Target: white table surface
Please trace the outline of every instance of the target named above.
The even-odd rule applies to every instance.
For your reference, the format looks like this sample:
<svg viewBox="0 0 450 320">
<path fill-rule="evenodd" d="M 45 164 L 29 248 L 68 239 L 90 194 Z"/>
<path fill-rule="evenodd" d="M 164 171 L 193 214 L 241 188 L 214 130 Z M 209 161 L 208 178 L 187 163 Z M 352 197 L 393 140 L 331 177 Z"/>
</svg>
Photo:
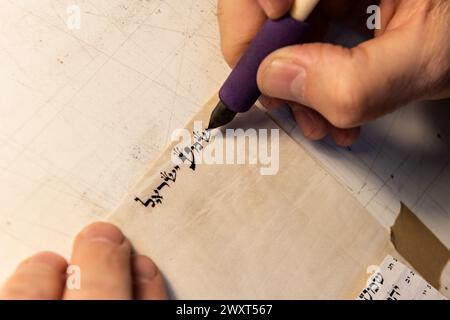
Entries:
<svg viewBox="0 0 450 320">
<path fill-rule="evenodd" d="M 0 2 L 0 214 L 0 280 L 4 278 L 21 259 L 39 250 L 51 250 L 68 256 L 73 236 L 89 222 L 105 218 L 118 204 L 129 187 L 138 179 L 168 141 L 173 130 L 182 127 L 216 91 L 228 72 L 220 52 L 215 0 L 92 0 L 88 1 L 60 0 L 5 0 Z M 75 3 L 81 10 L 80 29 L 70 30 L 66 22 L 72 15 L 66 9 Z"/>
</svg>

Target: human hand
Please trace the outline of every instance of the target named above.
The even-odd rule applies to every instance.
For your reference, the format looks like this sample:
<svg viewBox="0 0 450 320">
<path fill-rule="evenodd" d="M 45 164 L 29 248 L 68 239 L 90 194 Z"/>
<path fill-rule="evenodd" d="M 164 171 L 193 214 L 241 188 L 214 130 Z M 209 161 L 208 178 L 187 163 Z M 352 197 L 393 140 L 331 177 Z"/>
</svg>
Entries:
<svg viewBox="0 0 450 320">
<path fill-rule="evenodd" d="M 413 101 L 445 98 L 450 97 L 450 2 L 446 0 L 384 0 L 380 3 L 382 28 L 375 31 L 374 38 L 350 49 L 323 43 L 314 43 L 292 46 L 278 50 L 265 59 L 259 68 L 258 85 L 263 94 L 262 101 L 266 107 L 271 107 L 280 99 L 288 102 L 302 132 L 310 139 L 320 140 L 330 133 L 338 145 L 347 146 L 355 142 L 359 136 L 360 126 Z M 219 20 L 222 50 L 227 63 L 233 68 L 267 17 L 279 18 L 289 10 L 293 0 L 219 0 Z M 326 21 L 336 18 L 349 22 L 352 18 L 365 16 L 357 24 L 366 27 L 366 10 L 369 1 L 331 0 L 322 0 L 311 20 L 313 39 L 318 41 L 326 28 Z"/>
<path fill-rule="evenodd" d="M 110 299 L 112 300 L 121 299 L 161 300 L 167 298 L 162 276 L 153 262 L 145 256 L 131 256 L 131 244 L 117 227 L 106 223 L 95 223 L 85 228 L 76 238 L 74 243 L 71 264 L 79 267 L 80 273 L 80 289 L 70 289 L 66 287 L 66 271 L 68 266 L 65 259 L 56 254 L 47 252 L 39 253 L 21 263 L 15 272 L 6 282 L 0 290 L 0 299 L 64 300 Z"/>
</svg>

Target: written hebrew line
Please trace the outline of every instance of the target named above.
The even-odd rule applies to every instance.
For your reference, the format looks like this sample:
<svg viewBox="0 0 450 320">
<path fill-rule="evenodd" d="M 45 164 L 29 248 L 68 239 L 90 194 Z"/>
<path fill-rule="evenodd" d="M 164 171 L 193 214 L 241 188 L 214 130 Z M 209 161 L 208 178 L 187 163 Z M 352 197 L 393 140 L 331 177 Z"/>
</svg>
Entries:
<svg viewBox="0 0 450 320">
<path fill-rule="evenodd" d="M 196 170 L 195 154 L 200 152 L 204 148 L 203 144 L 211 142 L 211 135 L 210 131 L 206 130 L 202 132 L 193 132 L 194 138 L 194 143 L 190 146 L 188 146 L 183 149 L 178 147 L 174 148 L 173 153 L 180 159 L 182 163 L 189 164 L 189 168 L 194 171 Z M 181 166 L 177 165 L 170 171 L 165 171 L 160 173 L 162 181 L 160 185 L 153 190 L 153 194 L 145 201 L 142 200 L 137 196 L 134 201 L 138 202 L 146 208 L 150 206 L 153 208 L 163 203 L 164 198 L 161 194 L 162 190 L 166 188 L 170 188 L 170 184 L 175 184 L 177 177 L 177 172 L 181 170 Z"/>
</svg>

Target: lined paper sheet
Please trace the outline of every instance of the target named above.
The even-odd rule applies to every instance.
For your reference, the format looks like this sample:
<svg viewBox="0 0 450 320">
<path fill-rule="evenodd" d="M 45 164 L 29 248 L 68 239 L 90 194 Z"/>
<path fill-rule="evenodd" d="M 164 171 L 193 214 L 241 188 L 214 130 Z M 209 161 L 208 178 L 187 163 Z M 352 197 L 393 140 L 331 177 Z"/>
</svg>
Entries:
<svg viewBox="0 0 450 320">
<path fill-rule="evenodd" d="M 438 101 L 413 103 L 387 116 L 363 126 L 360 139 L 351 148 L 345 149 L 336 146 L 330 138 L 318 143 L 309 141 L 302 136 L 287 108 L 282 108 L 272 113 L 275 120 L 314 157 L 320 161 L 330 173 L 334 175 L 374 216 L 385 228 L 390 228 L 400 211 L 400 202 L 405 203 L 437 236 L 449 249 L 450 245 L 450 203 L 448 195 L 450 188 L 450 99 Z M 349 47 L 355 46 L 368 39 L 343 25 L 332 23 L 324 41 Z"/>
<path fill-rule="evenodd" d="M 450 189 L 450 102 L 440 102 L 412 105 L 362 128 L 362 136 L 355 145 L 347 149 L 339 148 L 329 139 L 319 143 L 307 141 L 298 130 L 287 112 L 281 110 L 273 115 L 289 133 L 346 186 L 349 191 L 387 228 L 391 226 L 400 210 L 400 202 L 405 203 L 438 237 L 443 243 L 450 247 L 450 203 L 447 196 Z"/>
</svg>

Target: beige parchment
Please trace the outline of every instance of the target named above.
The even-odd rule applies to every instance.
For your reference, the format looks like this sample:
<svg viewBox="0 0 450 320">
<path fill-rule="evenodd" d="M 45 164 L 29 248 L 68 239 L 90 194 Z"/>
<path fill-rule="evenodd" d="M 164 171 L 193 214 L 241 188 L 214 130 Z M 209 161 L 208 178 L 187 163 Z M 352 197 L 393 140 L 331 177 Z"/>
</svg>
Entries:
<svg viewBox="0 0 450 320">
<path fill-rule="evenodd" d="M 124 199 L 122 203 L 110 217 L 110 221 L 120 226 L 132 242 L 138 252 L 151 256 L 163 272 L 174 298 L 193 299 L 354 299 L 368 279 L 367 266 L 379 264 L 388 253 L 392 253 L 389 235 L 347 191 L 284 132 L 279 130 L 280 162 L 278 174 L 263 176 L 258 165 L 199 165 L 194 172 L 187 164 L 181 165 L 175 181 L 162 191 L 163 201 L 152 209 L 135 201 L 136 196 L 144 199 L 152 195 L 155 188 L 161 184 L 161 171 L 170 171 L 174 166 L 170 158 L 176 142 L 168 147 Z M 233 124 L 234 128 L 278 129 L 277 125 L 261 110 L 254 108 L 250 113 L 240 116 Z M 216 100 L 212 99 L 193 120 L 201 120 L 206 124 Z M 192 122 L 186 126 L 192 130 Z"/>
</svg>

